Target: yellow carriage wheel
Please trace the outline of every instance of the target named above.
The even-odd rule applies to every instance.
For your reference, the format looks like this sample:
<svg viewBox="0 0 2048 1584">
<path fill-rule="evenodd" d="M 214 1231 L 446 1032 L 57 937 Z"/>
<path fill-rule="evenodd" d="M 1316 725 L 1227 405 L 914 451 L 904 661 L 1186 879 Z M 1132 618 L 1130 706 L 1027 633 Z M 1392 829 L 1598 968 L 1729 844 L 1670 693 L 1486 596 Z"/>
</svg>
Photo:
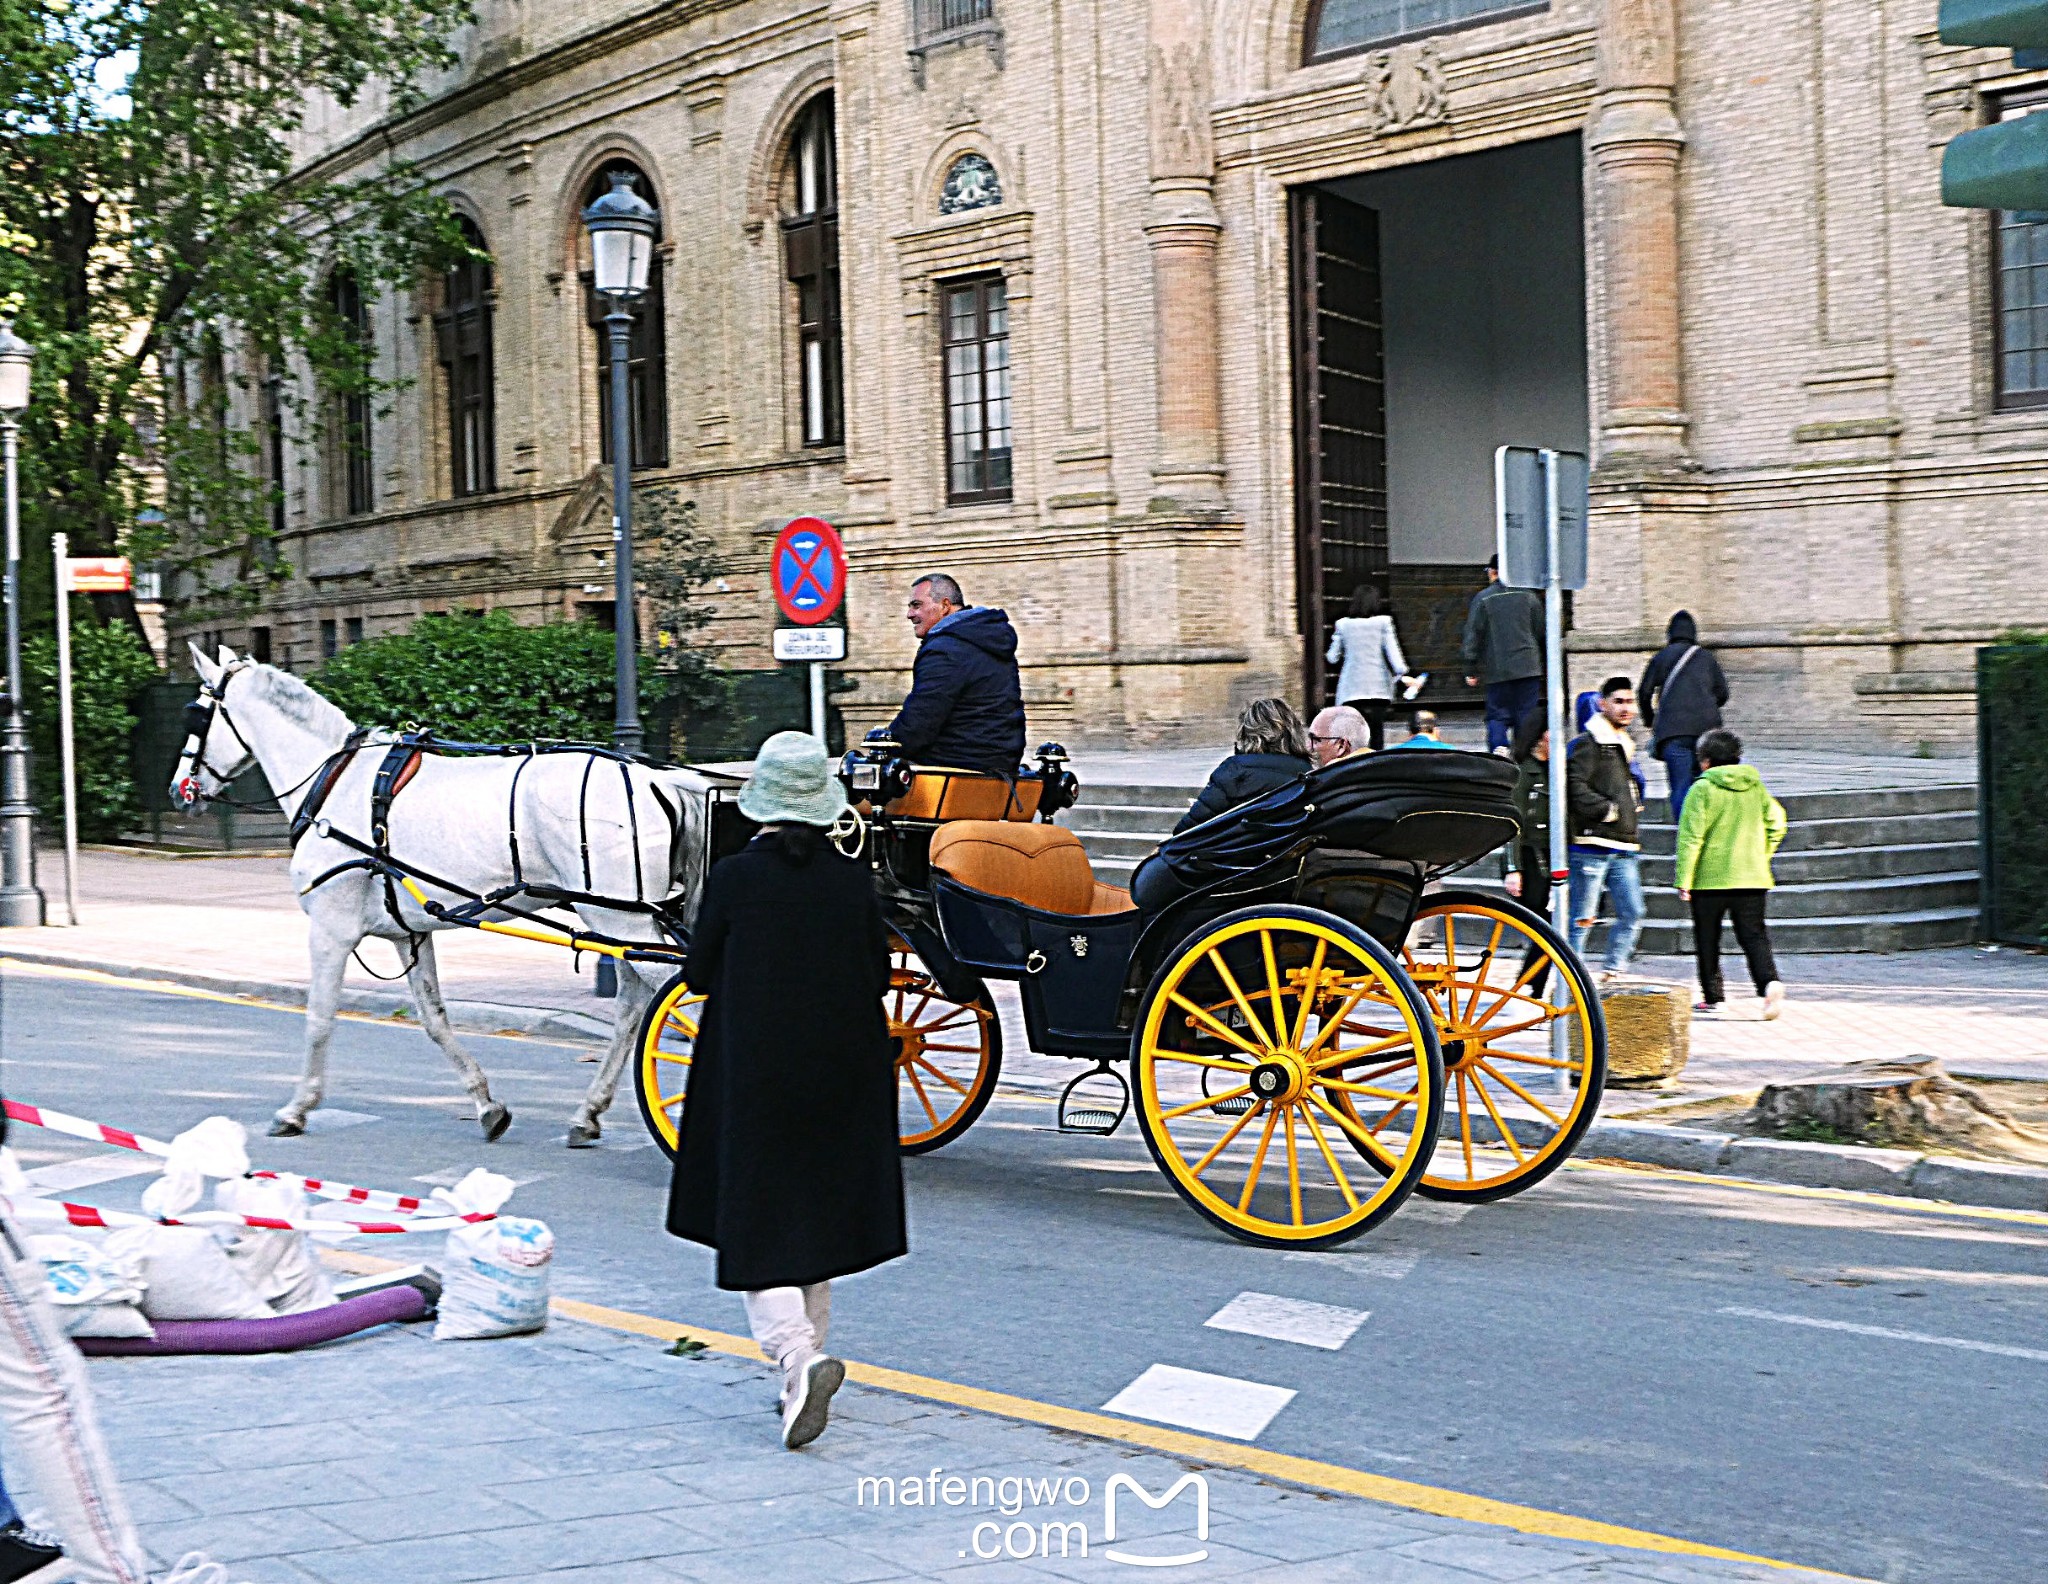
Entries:
<svg viewBox="0 0 2048 1584">
<path fill-rule="evenodd" d="M 1600 1004 L 1582 962 L 1543 918 L 1513 902 L 1476 892 L 1447 892 L 1425 898 L 1402 952 L 1404 967 L 1427 1001 L 1444 1059 L 1447 1091 L 1445 1119 L 1435 1155 L 1417 1190 L 1427 1198 L 1486 1202 L 1520 1192 L 1547 1177 L 1568 1159 L 1596 1114 L 1606 1075 L 1606 1034 Z"/>
<path fill-rule="evenodd" d="M 1001 1063 L 1001 1023 L 986 990 L 973 1002 L 953 1001 L 908 950 L 897 952 L 884 1008 L 896 1050 L 899 1134 L 905 1154 L 933 1152 L 959 1137 L 979 1118 L 995 1091 Z"/>
<path fill-rule="evenodd" d="M 1427 1165 L 1444 1104 L 1443 1070 L 1427 1005 L 1391 953 L 1359 928 L 1333 915 L 1295 906 L 1240 910 L 1210 924 L 1175 950 L 1153 981 L 1133 1040 L 1138 1117 L 1152 1156 L 1183 1199 L 1208 1220 L 1242 1240 L 1268 1246 L 1314 1248 L 1347 1241 L 1390 1215 L 1414 1188 Z M 1351 1100 L 1390 1108 L 1375 1126 L 1363 1123 Z"/>
<path fill-rule="evenodd" d="M 925 1153 L 942 1147 L 967 1130 L 986 1108 L 1000 1073 L 1001 1037 L 999 1020 L 986 994 L 973 1004 L 951 1001 L 908 952 L 897 953 L 884 1005 L 895 1050 L 900 1137 L 905 1153 Z M 635 1066 L 636 1093 L 648 1129 L 665 1153 L 674 1158 L 705 997 L 693 991 L 678 974 L 661 992 L 643 1021 Z"/>
<path fill-rule="evenodd" d="M 665 986 L 645 1015 L 636 1049 L 635 1088 L 644 1121 L 661 1149 L 672 1159 L 677 1151 L 682 1112 L 705 998 L 691 989 L 679 973 Z"/>
</svg>

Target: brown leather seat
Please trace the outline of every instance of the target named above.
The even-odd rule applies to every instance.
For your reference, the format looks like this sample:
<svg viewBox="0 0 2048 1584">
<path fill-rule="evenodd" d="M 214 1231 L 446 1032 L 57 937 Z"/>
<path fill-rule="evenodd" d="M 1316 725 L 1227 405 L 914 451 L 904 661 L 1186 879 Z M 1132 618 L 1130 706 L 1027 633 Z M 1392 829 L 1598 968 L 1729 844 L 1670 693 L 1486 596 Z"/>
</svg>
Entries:
<svg viewBox="0 0 2048 1584">
<path fill-rule="evenodd" d="M 895 818 L 943 821 L 965 820 L 1029 822 L 1036 815 L 1043 784 L 1035 777 L 1006 778 L 973 771 L 943 767 L 918 766 L 908 793 L 889 805 L 888 812 Z"/>
<path fill-rule="evenodd" d="M 963 887 L 1010 899 L 1041 911 L 1072 916 L 1106 915 L 1130 911 L 1133 905 L 1126 890 L 1097 881 L 1082 844 L 1073 832 L 1061 826 L 985 820 L 957 820 L 941 827 L 932 837 L 930 864 Z"/>
</svg>

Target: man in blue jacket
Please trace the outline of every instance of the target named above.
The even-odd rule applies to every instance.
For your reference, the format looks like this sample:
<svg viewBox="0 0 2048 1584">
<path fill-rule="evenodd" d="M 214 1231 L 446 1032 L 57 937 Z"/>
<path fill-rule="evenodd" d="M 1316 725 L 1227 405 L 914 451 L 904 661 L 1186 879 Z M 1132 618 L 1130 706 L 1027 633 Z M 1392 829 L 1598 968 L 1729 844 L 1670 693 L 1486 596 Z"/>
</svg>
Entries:
<svg viewBox="0 0 2048 1584">
<path fill-rule="evenodd" d="M 936 572 L 918 579 L 912 586 L 907 616 L 920 641 L 911 691 L 887 732 L 913 762 L 1013 776 L 1023 756 L 1026 732 L 1017 660 L 1017 634 L 1001 609 L 969 606 L 956 579 Z"/>
</svg>

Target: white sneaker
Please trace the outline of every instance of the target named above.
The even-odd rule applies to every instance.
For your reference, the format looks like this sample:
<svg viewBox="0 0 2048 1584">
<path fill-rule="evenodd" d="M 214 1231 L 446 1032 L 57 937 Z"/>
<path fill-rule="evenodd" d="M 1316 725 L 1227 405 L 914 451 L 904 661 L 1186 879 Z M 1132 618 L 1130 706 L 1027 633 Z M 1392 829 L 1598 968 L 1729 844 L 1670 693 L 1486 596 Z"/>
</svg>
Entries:
<svg viewBox="0 0 2048 1584">
<path fill-rule="evenodd" d="M 1763 1020 L 1769 1021 L 1777 1019 L 1781 1014 L 1787 991 L 1781 981 L 1773 980 L 1765 987 L 1764 998 Z"/>
<path fill-rule="evenodd" d="M 185 1554 L 162 1580 L 160 1584 L 228 1584 L 226 1567 L 203 1553 L 194 1552 Z"/>
<path fill-rule="evenodd" d="M 797 1367 L 783 1415 L 784 1444 L 787 1449 L 796 1450 L 816 1440 L 826 1426 L 831 1398 L 845 1381 L 845 1368 L 842 1362 L 827 1354 L 814 1354 Z"/>
</svg>

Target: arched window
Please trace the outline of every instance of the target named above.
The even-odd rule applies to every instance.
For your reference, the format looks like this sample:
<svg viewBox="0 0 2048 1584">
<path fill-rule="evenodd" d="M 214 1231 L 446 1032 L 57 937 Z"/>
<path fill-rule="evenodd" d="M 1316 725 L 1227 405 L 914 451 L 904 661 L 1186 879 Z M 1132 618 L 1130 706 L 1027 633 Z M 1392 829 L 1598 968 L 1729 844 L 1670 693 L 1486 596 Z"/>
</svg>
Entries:
<svg viewBox="0 0 2048 1584">
<path fill-rule="evenodd" d="M 841 367 L 841 332 L 834 96 L 828 91 L 811 100 L 800 114 L 791 141 L 782 226 L 787 277 L 796 288 L 803 443 L 807 446 L 841 445 L 844 436 Z"/>
<path fill-rule="evenodd" d="M 332 454 L 339 487 L 333 489 L 329 502 L 352 516 L 375 508 L 372 454 L 372 403 L 369 393 L 354 381 L 340 392 L 335 403 Z M 344 336 L 367 358 L 371 348 L 371 329 L 367 305 L 354 272 L 342 267 L 329 276 L 329 303 Z"/>
<path fill-rule="evenodd" d="M 458 221 L 463 238 L 478 256 L 466 259 L 448 271 L 444 279 L 443 304 L 435 319 L 440 362 L 444 368 L 449 410 L 450 478 L 452 494 L 463 497 L 495 490 L 494 385 L 491 326 L 492 272 L 484 236 L 475 224 L 465 217 Z"/>
<path fill-rule="evenodd" d="M 1305 59 L 1310 63 L 1389 44 L 1548 9 L 1548 0 L 1315 0 L 1306 31 Z"/>
<path fill-rule="evenodd" d="M 632 322 L 628 342 L 628 416 L 631 466 L 638 468 L 665 466 L 668 461 L 663 260 L 658 247 L 651 262 L 646 293 L 630 307 Z M 601 459 L 611 462 L 611 366 L 610 335 L 604 319 L 612 310 L 611 301 L 594 291 L 594 277 L 587 267 L 583 272 L 587 317 L 596 335 Z M 584 208 L 611 189 L 614 171 L 627 175 L 632 192 L 657 209 L 659 205 L 651 182 L 637 166 L 625 161 L 610 161 L 593 175 L 581 198 Z"/>
</svg>

